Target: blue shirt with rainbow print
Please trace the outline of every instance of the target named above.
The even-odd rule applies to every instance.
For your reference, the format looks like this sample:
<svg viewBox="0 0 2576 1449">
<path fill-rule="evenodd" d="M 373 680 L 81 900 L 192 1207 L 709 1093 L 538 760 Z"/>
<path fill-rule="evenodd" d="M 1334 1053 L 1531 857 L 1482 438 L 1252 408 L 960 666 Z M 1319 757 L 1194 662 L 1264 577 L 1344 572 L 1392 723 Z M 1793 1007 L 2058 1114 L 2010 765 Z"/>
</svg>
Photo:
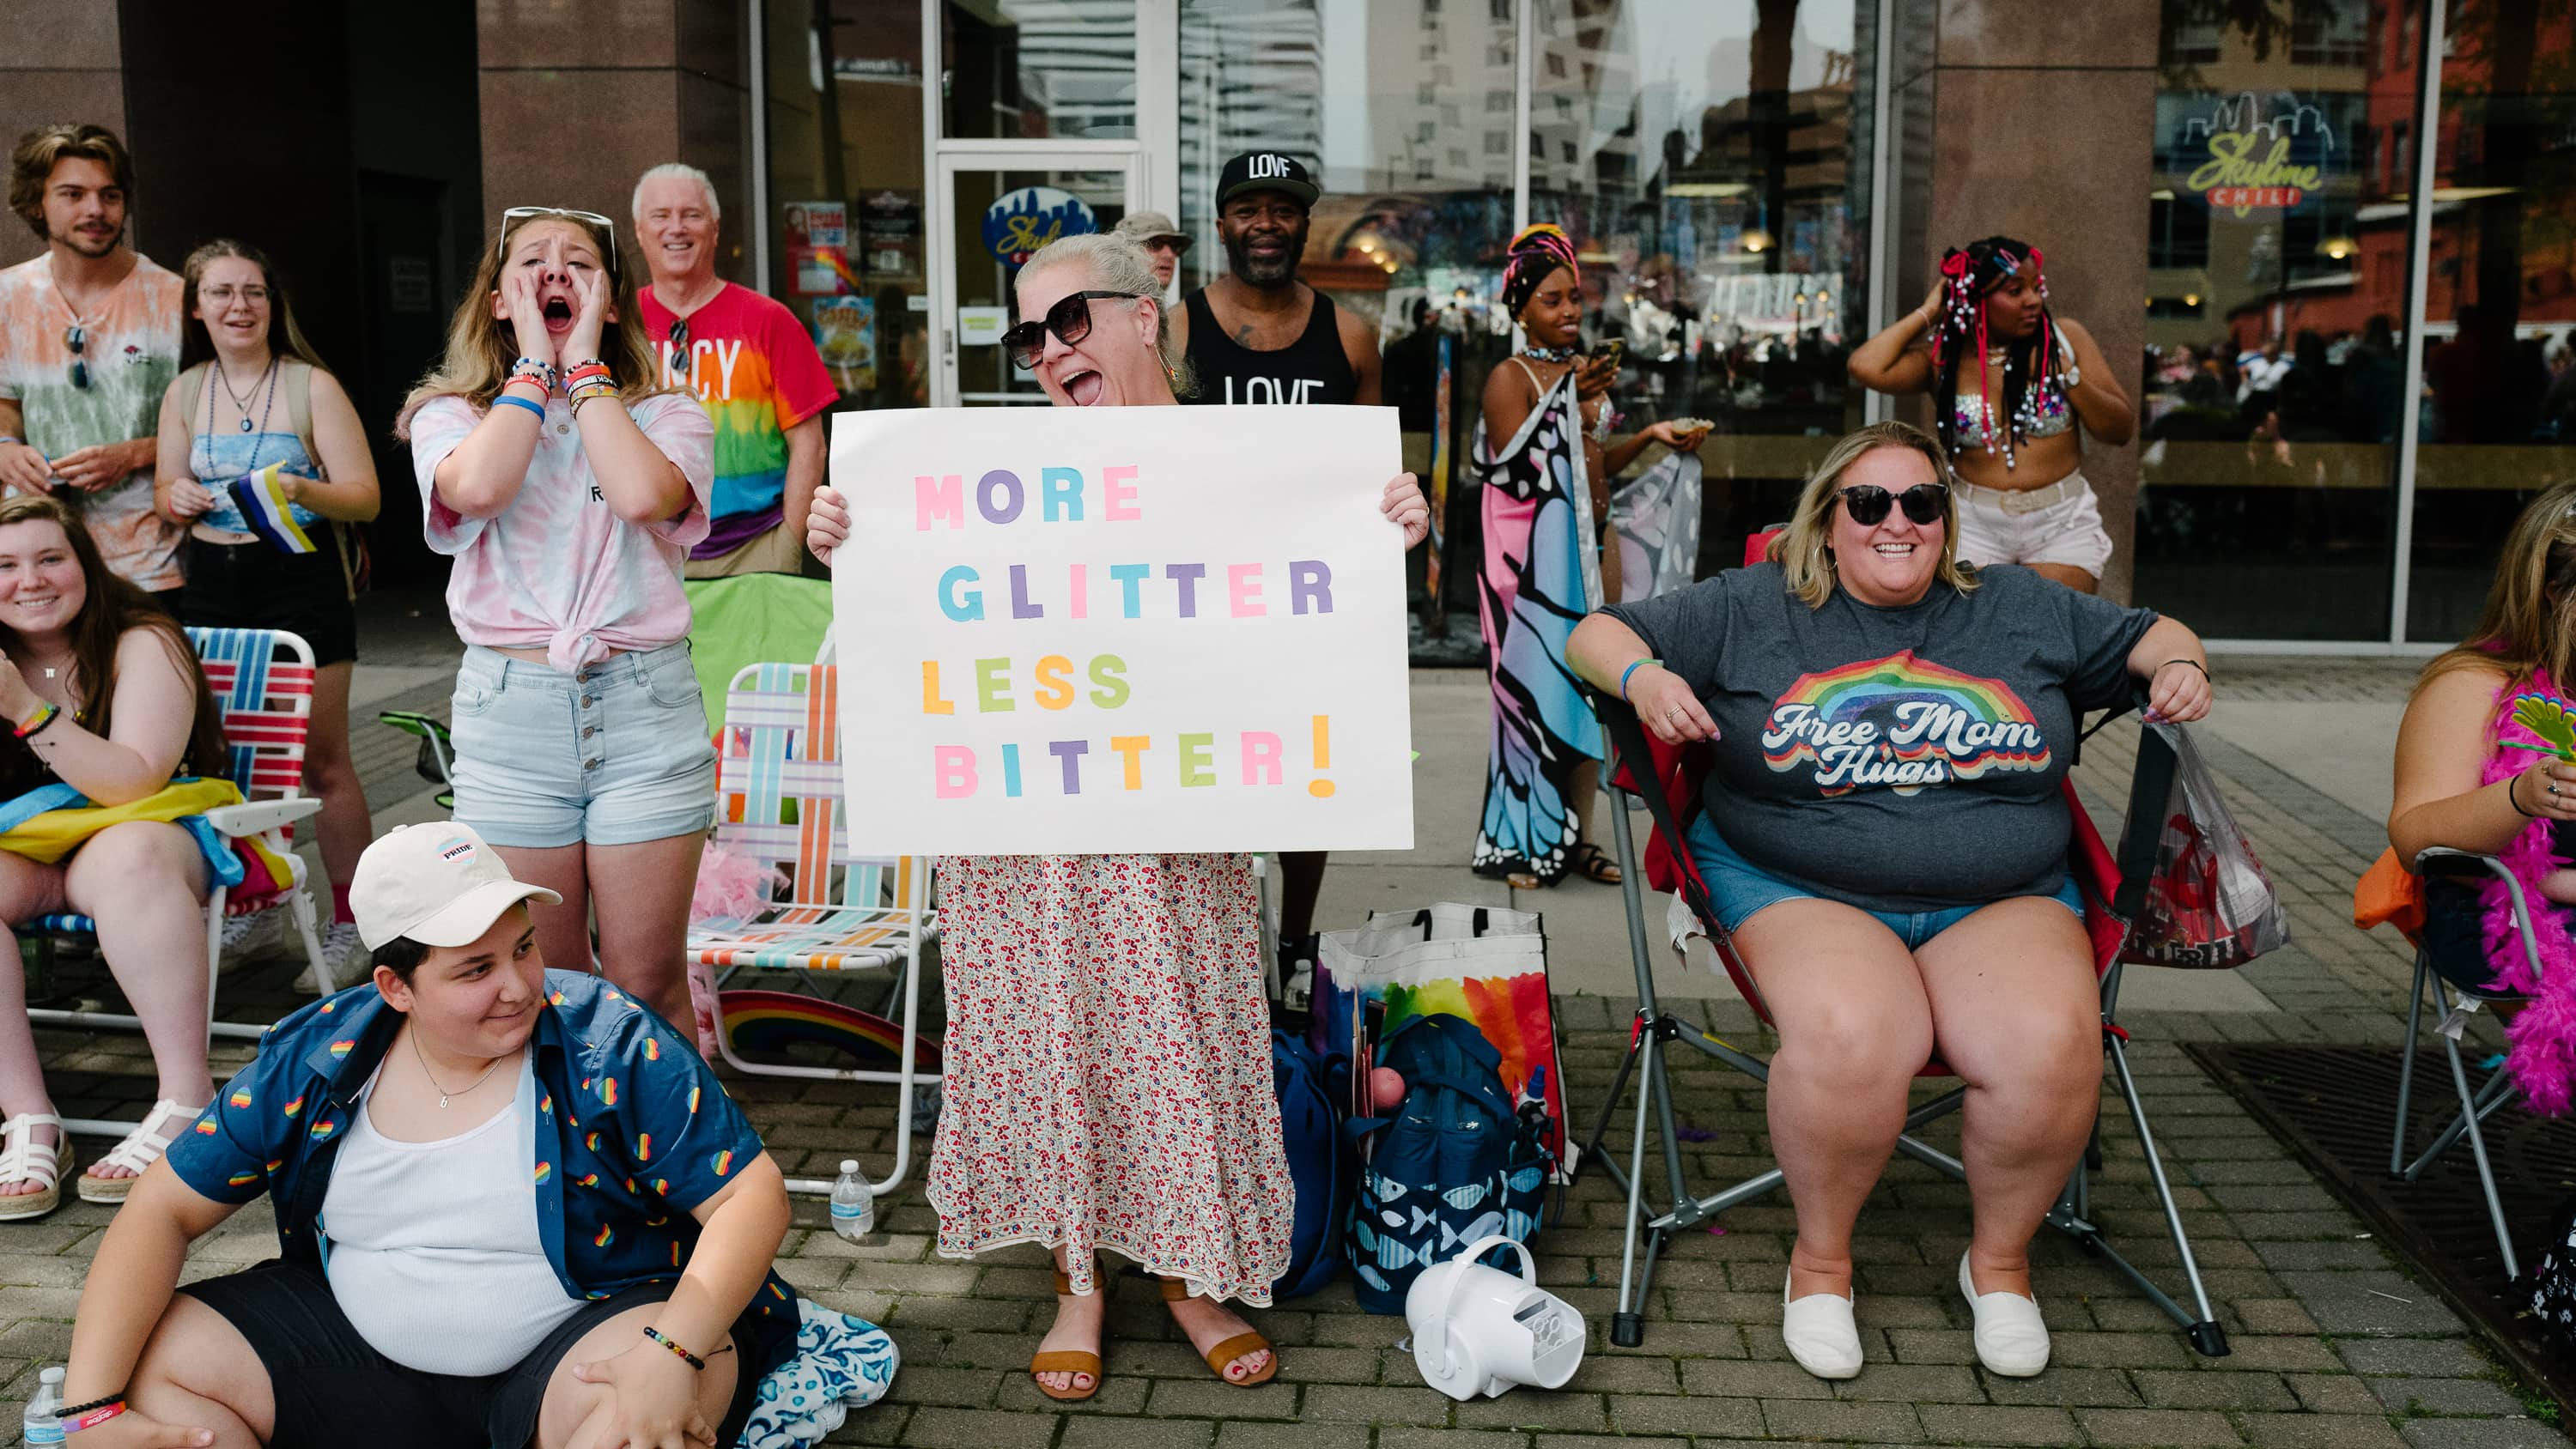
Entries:
<svg viewBox="0 0 2576 1449">
<path fill-rule="evenodd" d="M 712 1196 L 765 1147 L 691 1043 L 668 1024 L 597 976 L 548 969 L 548 998 L 531 1039 L 539 1109 L 532 1125 L 538 1226 L 544 1250 L 569 1296 L 598 1299 L 633 1285 L 677 1279 L 700 1231 L 689 1210 Z M 299 1009 L 263 1036 L 258 1057 L 233 1077 L 201 1117 L 171 1145 L 166 1158 L 187 1186 L 213 1201 L 241 1205 L 268 1194 L 274 1201 L 282 1258 L 320 1265 L 317 1221 L 342 1132 L 402 1021 L 370 983 Z M 747 1365 L 764 1374 L 794 1354 L 799 1319 L 794 1291 L 773 1271 L 733 1326 Z"/>
</svg>

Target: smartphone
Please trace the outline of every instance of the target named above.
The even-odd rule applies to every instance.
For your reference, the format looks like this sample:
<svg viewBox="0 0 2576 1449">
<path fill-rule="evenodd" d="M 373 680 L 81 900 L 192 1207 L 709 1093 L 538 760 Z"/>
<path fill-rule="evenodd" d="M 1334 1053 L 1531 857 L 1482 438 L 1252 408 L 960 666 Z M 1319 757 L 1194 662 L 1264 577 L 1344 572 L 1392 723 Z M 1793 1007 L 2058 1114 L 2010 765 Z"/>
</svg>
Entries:
<svg viewBox="0 0 2576 1449">
<path fill-rule="evenodd" d="M 1615 369 L 1622 362 L 1624 354 L 1624 339 L 1611 339 L 1596 347 L 1589 355 L 1594 362 L 1606 362 Z"/>
</svg>

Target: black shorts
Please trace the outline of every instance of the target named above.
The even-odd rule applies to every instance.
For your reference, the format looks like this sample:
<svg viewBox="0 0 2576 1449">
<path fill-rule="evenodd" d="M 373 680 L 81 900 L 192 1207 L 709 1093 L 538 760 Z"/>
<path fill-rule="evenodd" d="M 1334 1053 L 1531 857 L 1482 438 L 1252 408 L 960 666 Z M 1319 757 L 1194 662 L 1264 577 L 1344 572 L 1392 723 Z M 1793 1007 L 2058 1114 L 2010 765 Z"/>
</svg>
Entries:
<svg viewBox="0 0 2576 1449">
<path fill-rule="evenodd" d="M 313 649 L 317 666 L 357 659 L 356 625 L 336 528 L 320 522 L 308 530 L 318 547 L 312 554 L 285 554 L 264 542 L 216 544 L 191 536 L 184 549 L 185 584 L 176 601 L 178 618 L 189 627 L 279 629 L 298 633 Z"/>
<path fill-rule="evenodd" d="M 532 1444 L 545 1391 L 558 1364 L 586 1332 L 608 1318 L 637 1305 L 667 1301 L 675 1282 L 638 1285 L 586 1304 L 515 1366 L 496 1375 L 473 1377 L 434 1374 L 396 1364 L 370 1347 L 340 1309 L 325 1278 L 312 1266 L 275 1261 L 178 1289 L 220 1314 L 248 1339 L 269 1377 L 277 1415 L 268 1449 L 341 1449 L 361 1441 L 371 1449 L 469 1449 Z M 736 1445 L 756 1399 L 761 1374 L 744 1361 L 716 1444 Z"/>
</svg>

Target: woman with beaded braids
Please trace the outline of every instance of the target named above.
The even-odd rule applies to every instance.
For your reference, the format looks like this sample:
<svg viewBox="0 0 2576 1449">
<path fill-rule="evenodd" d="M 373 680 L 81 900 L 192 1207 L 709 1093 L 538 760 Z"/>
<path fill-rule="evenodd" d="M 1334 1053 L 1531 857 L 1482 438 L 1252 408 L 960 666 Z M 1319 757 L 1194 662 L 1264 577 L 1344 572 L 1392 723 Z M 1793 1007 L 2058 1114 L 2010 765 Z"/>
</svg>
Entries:
<svg viewBox="0 0 2576 1449">
<path fill-rule="evenodd" d="M 1503 304 L 1527 337 L 1524 349 L 1487 376 L 1473 458 L 1482 481 L 1484 542 L 1479 598 L 1493 704 L 1487 791 L 1472 868 L 1524 890 L 1553 884 L 1571 869 L 1603 883 L 1619 880 L 1618 866 L 1586 838 L 1601 748 L 1598 729 L 1563 660 L 1564 642 L 1587 611 L 1620 598 L 1617 548 L 1598 551 L 1601 598 L 1588 598 L 1574 493 L 1575 446 L 1578 441 L 1597 544 L 1608 537 L 1609 482 L 1651 442 L 1694 451 L 1707 431 L 1664 421 L 1614 443 L 1609 393 L 1619 367 L 1615 358 L 1581 354 L 1579 328 L 1584 303 L 1575 248 L 1560 227 L 1540 223 L 1524 229 L 1511 244 L 1503 288 Z M 1569 436 L 1567 413 L 1580 412 L 1580 438 Z"/>
<path fill-rule="evenodd" d="M 1889 394 L 1931 393 L 1935 426 L 1956 475 L 1960 560 L 1981 564 L 2019 564 L 2076 589 L 2093 592 L 2113 549 L 2092 490 L 2081 471 L 2082 449 L 2076 425 L 2108 445 L 2125 444 L 2136 431 L 2136 411 L 2086 328 L 2051 312 L 2040 249 L 2009 237 L 1993 236 L 1945 253 L 1938 280 L 1926 302 L 1853 351 L 1848 365 L 1853 382 Z"/>
</svg>

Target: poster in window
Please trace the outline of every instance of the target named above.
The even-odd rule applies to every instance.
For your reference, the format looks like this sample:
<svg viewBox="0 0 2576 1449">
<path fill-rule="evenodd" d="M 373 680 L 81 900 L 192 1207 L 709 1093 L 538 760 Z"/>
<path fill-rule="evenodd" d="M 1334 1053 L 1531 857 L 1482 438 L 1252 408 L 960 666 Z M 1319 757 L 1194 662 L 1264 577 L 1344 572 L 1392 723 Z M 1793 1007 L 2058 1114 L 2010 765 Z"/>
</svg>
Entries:
<svg viewBox="0 0 2576 1449">
<path fill-rule="evenodd" d="M 788 204 L 783 212 L 791 290 L 800 295 L 829 296 L 855 291 L 847 256 L 848 242 L 847 208 L 838 201 L 809 201 Z"/>
<path fill-rule="evenodd" d="M 922 236 L 922 204 L 919 192 L 888 189 L 871 193 L 859 200 L 861 239 L 860 258 L 866 275 L 888 279 L 919 277 Z"/>
<path fill-rule="evenodd" d="M 875 304 L 872 298 L 853 296 L 817 298 L 812 304 L 815 344 L 841 393 L 862 394 L 876 390 Z"/>
</svg>

